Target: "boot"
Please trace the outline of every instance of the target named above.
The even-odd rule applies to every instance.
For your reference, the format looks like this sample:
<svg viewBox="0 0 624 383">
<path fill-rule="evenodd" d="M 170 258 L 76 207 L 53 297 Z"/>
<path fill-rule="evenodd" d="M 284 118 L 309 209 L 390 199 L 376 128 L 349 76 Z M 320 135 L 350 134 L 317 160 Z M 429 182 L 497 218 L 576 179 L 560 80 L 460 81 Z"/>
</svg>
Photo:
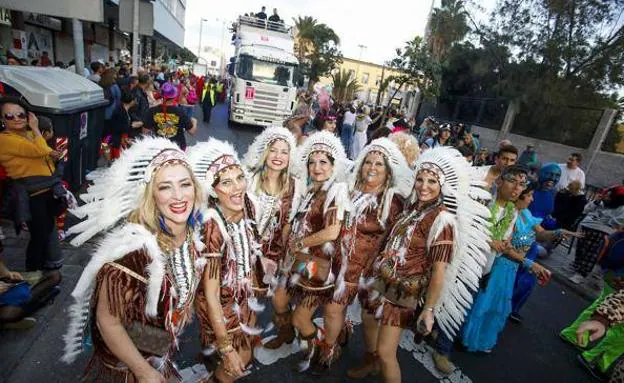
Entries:
<svg viewBox="0 0 624 383">
<path fill-rule="evenodd" d="M 334 345 L 327 344 L 324 340 L 319 344 L 318 349 L 317 357 L 313 362 L 311 372 L 311 374 L 318 376 L 323 376 L 328 375 L 330 369 L 332 364 L 340 358 L 342 351 L 342 347 L 338 344 L 332 344 Z"/>
<path fill-rule="evenodd" d="M 318 350 L 319 344 L 318 333 L 319 331 L 317 327 L 312 334 L 306 336 L 300 335 L 301 341 L 306 344 L 307 348 L 305 356 L 303 360 L 299 363 L 297 368 L 299 372 L 303 372 L 309 369 L 312 364 L 318 357 Z"/>
<path fill-rule="evenodd" d="M 291 322 L 291 313 L 292 312 L 288 311 L 280 314 L 276 313 L 273 314 L 273 321 L 278 329 L 277 337 L 266 343 L 264 345 L 265 348 L 273 350 L 279 348 L 285 343 L 292 343 L 295 338 L 295 332 L 293 326 Z"/>
<path fill-rule="evenodd" d="M 449 375 L 453 372 L 454 368 L 450 361 L 449 357 L 447 356 L 434 351 L 432 355 L 433 360 L 436 367 L 438 371 L 445 375 Z"/>
<path fill-rule="evenodd" d="M 376 353 L 366 352 L 364 356 L 363 362 L 360 366 L 347 370 L 347 377 L 350 379 L 357 380 L 366 378 L 368 376 L 374 376 L 379 374 L 381 368 L 380 367 L 379 359 Z"/>
</svg>

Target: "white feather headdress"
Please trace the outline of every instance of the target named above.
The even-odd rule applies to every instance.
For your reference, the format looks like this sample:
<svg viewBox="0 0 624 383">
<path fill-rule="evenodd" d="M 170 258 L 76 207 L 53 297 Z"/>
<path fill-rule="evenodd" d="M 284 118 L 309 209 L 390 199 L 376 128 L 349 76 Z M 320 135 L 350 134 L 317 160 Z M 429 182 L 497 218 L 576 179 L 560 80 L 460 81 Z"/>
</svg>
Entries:
<svg viewBox="0 0 624 383">
<path fill-rule="evenodd" d="M 244 165 L 250 173 L 254 173 L 262 169 L 263 165 L 262 161 L 266 152 L 271 144 L 275 141 L 280 139 L 285 141 L 288 145 L 290 149 L 289 168 L 293 169 L 296 159 L 296 143 L 295 138 L 289 130 L 283 127 L 277 126 L 268 126 L 257 136 L 249 147 L 243 158 L 243 163 Z"/>
<path fill-rule="evenodd" d="M 489 249 L 488 241 L 490 236 L 489 220 L 489 210 L 477 200 L 491 200 L 491 194 L 484 189 L 485 183 L 476 177 L 469 164 L 456 149 L 445 147 L 440 147 L 429 150 L 420 156 L 415 167 L 416 177 L 420 171 L 434 169 L 441 174 L 441 191 L 443 203 L 449 211 L 438 216 L 431 229 L 427 243 L 428 247 L 438 237 L 446 226 L 452 226 L 454 234 L 453 253 L 451 261 L 446 270 L 445 282 L 435 309 L 435 317 L 440 328 L 452 339 L 460 327 L 468 310 L 473 304 L 471 290 L 477 292 Z"/>
<path fill-rule="evenodd" d="M 216 194 L 213 185 L 217 173 L 229 167 L 233 166 L 242 167 L 237 153 L 231 143 L 211 138 L 207 141 L 198 143 L 188 148 L 187 152 L 190 163 L 194 173 L 200 182 L 206 195 L 211 197 L 216 198 Z"/>
<path fill-rule="evenodd" d="M 69 228 L 67 232 L 69 235 L 78 234 L 70 243 L 75 246 L 79 246 L 100 232 L 110 229 L 122 219 L 126 218 L 138 206 L 147 184 L 156 170 L 166 163 L 178 162 L 190 167 L 186 156 L 174 142 L 164 138 L 155 138 L 147 137 L 136 142 L 128 149 L 123 151 L 120 158 L 113 162 L 110 168 L 99 171 L 90 177 L 94 184 L 88 188 L 87 193 L 79 196 L 86 204 L 69 211 L 76 216 L 86 219 L 80 223 Z"/>
<path fill-rule="evenodd" d="M 353 169 L 350 175 L 349 184 L 350 190 L 354 190 L 357 182 L 362 165 L 367 155 L 372 152 L 380 152 L 386 158 L 389 165 L 391 174 L 389 187 L 386 193 L 385 201 L 383 201 L 382 214 L 381 218 L 383 222 L 387 219 L 391 202 L 395 194 L 397 194 L 404 198 L 408 198 L 412 191 L 414 179 L 414 174 L 407 163 L 406 159 L 399 149 L 396 144 L 386 137 L 380 138 L 374 140 L 361 151 L 354 162 Z"/>
<path fill-rule="evenodd" d="M 339 138 L 327 131 L 320 131 L 309 136 L 299 148 L 297 156 L 296 169 L 297 176 L 305 181 L 308 179 L 308 160 L 310 155 L 314 152 L 320 151 L 328 153 L 334 160 L 334 168 L 331 178 L 327 180 L 323 186 L 323 190 L 328 190 L 334 182 L 346 182 L 352 163 L 346 156 L 344 148 Z"/>
</svg>

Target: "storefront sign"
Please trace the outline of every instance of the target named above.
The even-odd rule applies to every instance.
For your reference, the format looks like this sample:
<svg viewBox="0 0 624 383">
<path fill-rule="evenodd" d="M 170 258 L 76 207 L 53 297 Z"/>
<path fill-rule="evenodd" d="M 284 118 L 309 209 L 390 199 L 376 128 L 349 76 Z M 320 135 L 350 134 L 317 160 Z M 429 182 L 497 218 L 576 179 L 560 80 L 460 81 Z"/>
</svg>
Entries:
<svg viewBox="0 0 624 383">
<path fill-rule="evenodd" d="M 4 8 L 0 8 L 0 25 L 6 25 L 11 26 L 11 14 L 10 10 Z"/>
<path fill-rule="evenodd" d="M 28 23 L 41 26 L 57 31 L 62 31 L 62 24 L 61 20 L 53 17 L 47 16 L 42 14 L 32 13 L 24 13 L 24 21 Z"/>
</svg>

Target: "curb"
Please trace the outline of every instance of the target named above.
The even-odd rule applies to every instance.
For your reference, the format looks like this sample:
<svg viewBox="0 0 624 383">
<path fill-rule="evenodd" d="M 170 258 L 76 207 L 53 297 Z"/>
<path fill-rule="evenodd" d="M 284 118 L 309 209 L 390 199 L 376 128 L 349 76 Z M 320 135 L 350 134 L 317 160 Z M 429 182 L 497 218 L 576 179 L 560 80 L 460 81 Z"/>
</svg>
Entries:
<svg viewBox="0 0 624 383">
<path fill-rule="evenodd" d="M 552 278 L 558 283 L 566 287 L 571 290 L 582 298 L 588 301 L 588 302 L 592 302 L 598 298 L 599 294 L 586 288 L 581 284 L 576 284 L 569 280 L 568 276 L 567 276 L 558 270 L 549 269 L 552 271 Z"/>
</svg>

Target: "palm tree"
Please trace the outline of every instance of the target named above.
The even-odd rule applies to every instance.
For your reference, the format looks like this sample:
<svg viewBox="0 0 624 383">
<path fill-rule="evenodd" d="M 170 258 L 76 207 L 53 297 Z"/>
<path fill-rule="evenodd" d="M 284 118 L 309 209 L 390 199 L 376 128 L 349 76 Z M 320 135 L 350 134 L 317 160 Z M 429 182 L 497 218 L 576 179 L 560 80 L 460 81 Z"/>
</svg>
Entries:
<svg viewBox="0 0 624 383">
<path fill-rule="evenodd" d="M 467 23 L 467 14 L 464 8 L 464 0 L 441 0 L 441 8 L 435 8 L 429 21 L 430 32 L 428 44 L 434 58 L 439 61 L 443 61 L 449 50 L 453 44 L 464 39 L 470 30 Z"/>
<path fill-rule="evenodd" d="M 313 49 L 313 45 L 314 31 L 319 22 L 316 19 L 310 16 L 306 16 L 304 17 L 298 16 L 297 19 L 293 18 L 296 30 L 295 43 L 295 49 L 296 55 L 301 63 L 305 58 Z"/>
<path fill-rule="evenodd" d="M 360 86 L 357 80 L 352 76 L 352 72 L 343 69 L 340 71 L 336 70 L 332 75 L 333 87 L 332 94 L 335 100 L 341 103 L 350 100 L 352 100 L 356 92 L 360 90 Z"/>
</svg>

